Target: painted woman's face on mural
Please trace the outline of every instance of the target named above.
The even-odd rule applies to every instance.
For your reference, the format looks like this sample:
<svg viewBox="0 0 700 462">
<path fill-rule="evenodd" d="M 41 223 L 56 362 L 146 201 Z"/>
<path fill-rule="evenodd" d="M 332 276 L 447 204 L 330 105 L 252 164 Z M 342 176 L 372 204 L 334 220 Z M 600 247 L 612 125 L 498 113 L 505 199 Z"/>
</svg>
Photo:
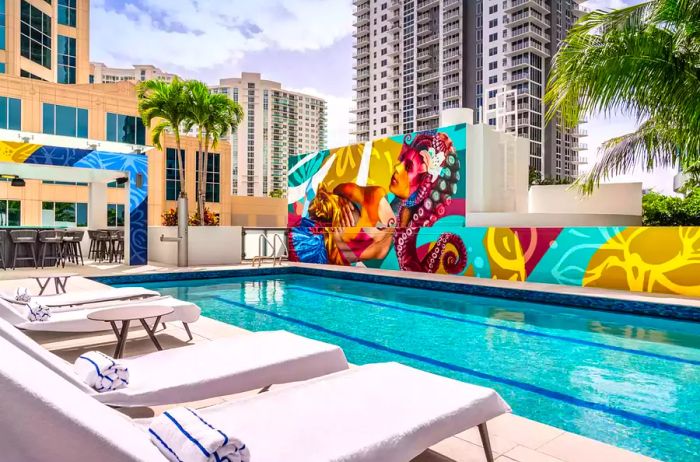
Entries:
<svg viewBox="0 0 700 462">
<path fill-rule="evenodd" d="M 399 157 L 399 161 L 396 166 L 390 182 L 390 191 L 398 197 L 404 200 L 409 198 L 417 189 L 424 175 L 427 171 L 427 166 L 423 157 L 420 153 L 413 149 L 405 149 Z"/>
</svg>

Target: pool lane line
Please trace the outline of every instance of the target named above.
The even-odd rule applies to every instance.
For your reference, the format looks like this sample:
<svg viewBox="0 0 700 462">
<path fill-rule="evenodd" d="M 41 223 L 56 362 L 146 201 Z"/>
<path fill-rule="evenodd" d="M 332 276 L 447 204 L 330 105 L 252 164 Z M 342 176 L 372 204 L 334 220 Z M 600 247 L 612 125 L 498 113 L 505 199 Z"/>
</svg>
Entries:
<svg viewBox="0 0 700 462">
<path fill-rule="evenodd" d="M 554 339 L 566 342 L 626 353 L 658 359 L 687 364 L 695 366 L 700 366 L 700 360 L 696 360 L 688 359 L 651 352 L 641 350 L 637 350 L 616 346 L 551 334 L 543 333 L 524 329 L 470 320 L 453 316 L 429 312 L 417 309 L 404 307 L 360 297 L 333 293 L 333 292 L 296 286 L 286 286 L 286 290 L 293 290 L 331 297 L 349 301 L 357 302 L 400 311 L 441 319 L 449 320 L 467 324 L 487 327 L 530 336 Z"/>
<path fill-rule="evenodd" d="M 320 325 L 252 306 L 220 296 L 211 296 L 211 298 L 226 304 L 295 324 L 363 345 L 363 346 L 446 369 L 517 388 L 576 406 L 598 411 L 631 420 L 646 426 L 693 438 L 700 439 L 700 431 L 688 429 L 655 419 L 598 403 L 586 400 L 531 384 L 489 374 L 424 356 L 400 350 L 367 340 L 329 329 Z"/>
</svg>

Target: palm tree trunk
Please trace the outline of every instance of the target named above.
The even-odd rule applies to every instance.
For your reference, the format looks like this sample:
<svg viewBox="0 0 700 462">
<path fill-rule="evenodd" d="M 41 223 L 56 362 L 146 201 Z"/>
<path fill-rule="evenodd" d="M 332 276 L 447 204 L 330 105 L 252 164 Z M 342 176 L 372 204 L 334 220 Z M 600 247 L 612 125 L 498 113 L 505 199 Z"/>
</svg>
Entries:
<svg viewBox="0 0 700 462">
<path fill-rule="evenodd" d="M 177 151 L 176 156 L 176 160 L 178 169 L 180 188 L 180 192 L 179 196 L 185 198 L 187 197 L 186 190 L 186 182 L 184 168 L 184 159 L 182 155 L 181 148 L 181 142 L 180 137 L 178 131 L 175 134 L 176 147 Z"/>
<path fill-rule="evenodd" d="M 200 226 L 204 224 L 204 199 L 203 192 L 204 188 L 203 175 L 204 160 L 202 139 L 203 135 L 202 129 L 200 128 L 198 137 L 199 141 L 198 146 L 199 160 L 199 172 L 197 184 L 197 197 L 198 209 L 200 221 Z"/>
<path fill-rule="evenodd" d="M 207 133 L 204 143 L 203 166 L 203 178 L 202 185 L 203 183 L 202 205 L 202 209 L 204 213 L 206 202 L 206 193 L 207 187 L 206 183 L 208 174 L 208 168 L 209 146 L 209 136 Z M 204 225 L 204 216 L 202 213 L 202 225 Z"/>
</svg>

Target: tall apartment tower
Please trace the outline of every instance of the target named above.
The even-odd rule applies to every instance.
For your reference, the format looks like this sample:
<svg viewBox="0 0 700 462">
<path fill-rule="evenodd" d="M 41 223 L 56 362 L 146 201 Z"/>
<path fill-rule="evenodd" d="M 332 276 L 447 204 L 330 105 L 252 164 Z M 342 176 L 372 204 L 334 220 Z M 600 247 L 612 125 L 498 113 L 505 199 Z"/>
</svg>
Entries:
<svg viewBox="0 0 700 462">
<path fill-rule="evenodd" d="M 89 63 L 89 0 L 19 0 L 0 2 L 0 73 L 48 81 L 56 83 L 75 84 L 88 83 L 90 70 Z"/>
<path fill-rule="evenodd" d="M 121 81 L 145 81 L 155 79 L 167 82 L 171 82 L 175 76 L 175 74 L 168 73 L 152 65 L 133 65 L 132 68 L 115 68 L 109 67 L 102 63 L 92 62 L 90 65 L 90 83 L 113 83 Z"/>
<path fill-rule="evenodd" d="M 325 149 L 327 144 L 327 109 L 325 101 L 316 97 L 283 89 L 281 83 L 262 79 L 259 73 L 242 73 L 240 78 L 221 79 L 219 85 L 211 87 L 213 92 L 225 94 L 241 105 L 245 113 L 244 121 L 231 136 L 232 154 L 232 195 L 267 196 L 274 191 L 286 192 L 288 156 Z"/>
<path fill-rule="evenodd" d="M 357 142 L 392 133 L 406 133 L 438 127 L 440 110 L 458 107 L 475 108 L 475 117 L 504 131 L 513 132 L 530 140 L 530 164 L 542 174 L 556 178 L 575 177 L 578 173 L 578 155 L 580 130 L 562 130 L 557 121 L 548 126 L 544 124 L 544 106 L 542 102 L 545 80 L 551 64 L 551 59 L 568 29 L 580 14 L 577 5 L 581 0 L 355 0 L 355 136 Z"/>
</svg>

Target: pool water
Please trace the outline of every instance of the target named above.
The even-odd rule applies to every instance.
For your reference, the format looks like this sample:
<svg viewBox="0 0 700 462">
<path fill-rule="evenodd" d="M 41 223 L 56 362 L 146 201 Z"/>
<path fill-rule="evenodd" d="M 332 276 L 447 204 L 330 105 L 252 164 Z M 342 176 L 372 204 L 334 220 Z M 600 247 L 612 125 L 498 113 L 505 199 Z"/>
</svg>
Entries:
<svg viewBox="0 0 700 462">
<path fill-rule="evenodd" d="M 677 321 L 449 293 L 362 282 L 293 274 L 253 279 L 214 279 L 138 284 L 198 304 L 206 316 L 254 331 L 282 329 L 342 346 L 350 362 L 357 364 L 396 361 L 455 379 L 495 388 L 518 415 L 666 461 L 700 460 L 700 324 Z"/>
</svg>

